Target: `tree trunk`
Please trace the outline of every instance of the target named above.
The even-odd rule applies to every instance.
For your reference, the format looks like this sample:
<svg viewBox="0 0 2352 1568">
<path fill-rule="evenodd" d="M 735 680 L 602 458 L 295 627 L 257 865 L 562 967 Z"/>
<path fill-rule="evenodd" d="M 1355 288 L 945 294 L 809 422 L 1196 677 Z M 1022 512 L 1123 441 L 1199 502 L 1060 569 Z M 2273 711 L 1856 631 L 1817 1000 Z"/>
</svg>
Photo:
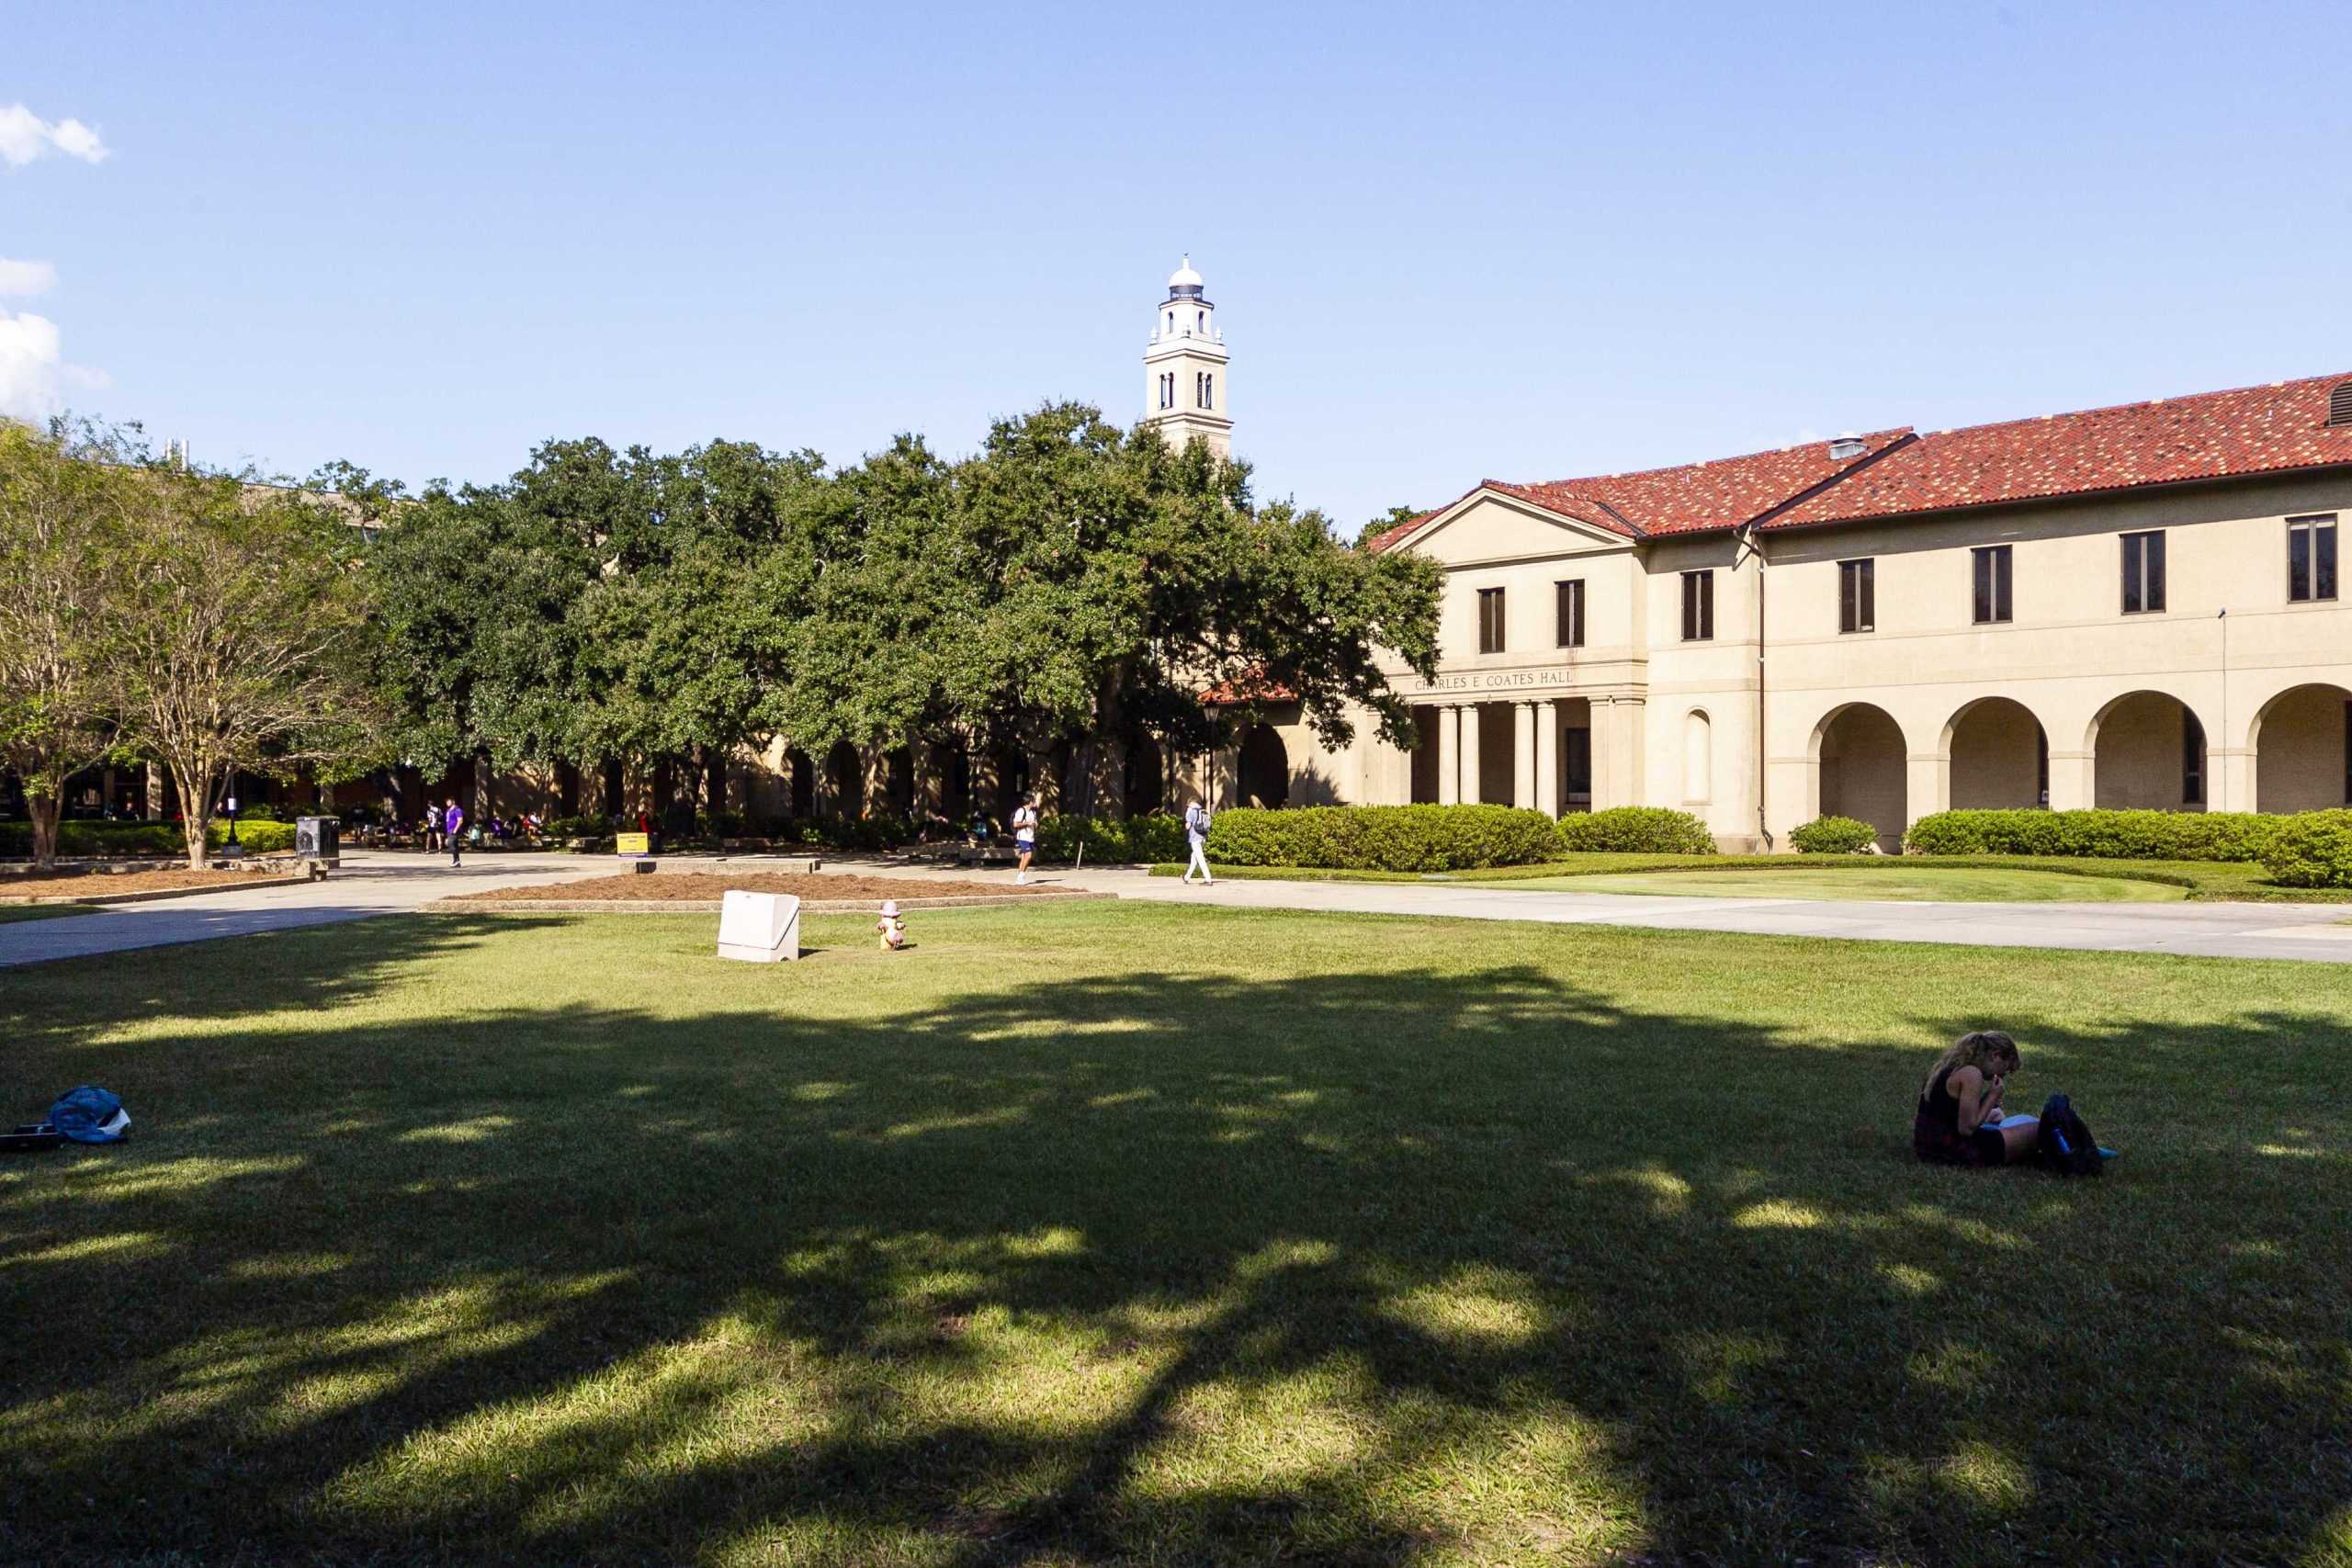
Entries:
<svg viewBox="0 0 2352 1568">
<path fill-rule="evenodd" d="M 165 816 L 164 771 L 160 764 L 151 761 L 145 764 L 144 817 L 148 821 L 162 821 Z"/>
<path fill-rule="evenodd" d="M 175 764 L 172 772 L 182 807 L 184 840 L 190 871 L 201 871 L 206 868 L 208 845 L 207 841 L 212 798 L 209 772 L 193 777 Z"/>
<path fill-rule="evenodd" d="M 59 829 L 62 805 L 62 797 L 52 793 L 36 793 L 27 790 L 27 806 L 31 823 L 33 862 L 36 869 L 46 870 L 53 865 L 58 851 Z"/>
</svg>

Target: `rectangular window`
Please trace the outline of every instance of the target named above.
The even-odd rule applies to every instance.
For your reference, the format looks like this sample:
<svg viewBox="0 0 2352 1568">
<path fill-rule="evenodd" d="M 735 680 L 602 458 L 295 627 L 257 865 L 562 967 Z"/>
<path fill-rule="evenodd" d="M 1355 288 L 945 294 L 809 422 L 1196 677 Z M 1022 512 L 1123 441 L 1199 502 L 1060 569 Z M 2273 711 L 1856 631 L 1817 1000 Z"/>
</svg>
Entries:
<svg viewBox="0 0 2352 1568">
<path fill-rule="evenodd" d="M 1484 653 L 1497 653 L 1504 651 L 1505 640 L 1504 603 L 1504 590 L 1500 588 L 1478 590 L 1479 632 L 1479 652 Z"/>
<path fill-rule="evenodd" d="M 2006 623 L 2011 621 L 2012 547 L 2007 545 L 1973 549 L 1973 621 L 1977 624 Z"/>
<path fill-rule="evenodd" d="M 2182 798 L 2185 805 L 2202 805 L 2205 797 L 2204 774 L 2205 736 L 2200 723 L 2194 714 L 2184 711 L 2183 719 Z"/>
<path fill-rule="evenodd" d="M 2165 607 L 2165 547 L 2163 531 L 2122 534 L 2122 614 L 2162 612 Z"/>
<path fill-rule="evenodd" d="M 1866 558 L 1839 562 L 1839 628 L 1842 633 L 1870 632 L 1874 629 L 1874 559 Z"/>
<path fill-rule="evenodd" d="M 2337 598 L 2337 528 L 2335 515 L 2289 519 L 2289 598 L 2290 602 L 2329 601 Z"/>
<path fill-rule="evenodd" d="M 1713 635 L 1713 570 L 1682 572 L 1682 639 L 1686 641 L 1711 639 Z"/>
<path fill-rule="evenodd" d="M 1583 580 L 1570 580 L 1556 582 L 1557 625 L 1556 631 L 1557 646 L 1561 648 L 1577 648 L 1585 645 L 1585 583 Z"/>
</svg>

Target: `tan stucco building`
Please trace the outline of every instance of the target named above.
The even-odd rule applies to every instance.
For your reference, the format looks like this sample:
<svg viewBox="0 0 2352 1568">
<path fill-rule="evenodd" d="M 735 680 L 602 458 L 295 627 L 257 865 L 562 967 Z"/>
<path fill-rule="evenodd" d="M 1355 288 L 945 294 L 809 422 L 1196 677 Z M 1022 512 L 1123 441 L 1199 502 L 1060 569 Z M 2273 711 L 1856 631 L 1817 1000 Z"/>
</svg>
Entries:
<svg viewBox="0 0 2352 1568">
<path fill-rule="evenodd" d="M 1213 793 L 1228 803 L 1491 801 L 1563 812 L 1644 803 L 1698 813 L 1725 847 L 1786 848 L 1791 829 L 1826 812 L 1869 820 L 1893 849 L 1910 822 L 1944 807 L 2114 807 L 2282 811 L 2352 802 L 2352 615 L 2341 596 L 2338 518 L 2352 512 L 2352 377 L 2338 376 L 1943 432 L 1901 428 L 1680 468 L 1532 485 L 1487 481 L 1367 546 L 1426 553 L 1445 569 L 1441 667 L 1433 682 L 1397 668 L 1391 681 L 1416 706 L 1420 745 L 1408 753 L 1364 736 L 1335 754 L 1279 708 L 1214 768 Z"/>
</svg>

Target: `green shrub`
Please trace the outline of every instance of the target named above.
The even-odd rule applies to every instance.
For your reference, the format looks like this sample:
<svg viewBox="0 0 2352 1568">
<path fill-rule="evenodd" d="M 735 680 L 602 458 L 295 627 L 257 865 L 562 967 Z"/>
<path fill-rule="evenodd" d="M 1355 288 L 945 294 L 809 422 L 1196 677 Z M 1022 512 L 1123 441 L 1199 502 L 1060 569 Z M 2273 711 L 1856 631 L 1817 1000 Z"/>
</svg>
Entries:
<svg viewBox="0 0 2352 1568">
<path fill-rule="evenodd" d="M 296 831 L 294 824 L 266 819 L 248 819 L 241 814 L 237 825 L 237 839 L 247 854 L 287 852 L 293 850 Z M 228 823 L 222 818 L 217 818 L 208 824 L 208 845 L 216 852 L 224 845 L 228 837 Z M 171 824 L 168 829 L 174 852 L 184 852 L 184 844 L 178 826 Z"/>
<path fill-rule="evenodd" d="M 2352 887 L 2352 808 L 2305 812 L 2282 818 L 2266 846 L 2261 861 L 2272 880 L 2284 886 L 2301 887 Z"/>
<path fill-rule="evenodd" d="M 2008 810 L 1952 810 L 1927 816 L 1912 826 L 1904 840 L 1906 853 L 1941 855 L 2000 854 L 2231 862 L 2256 862 L 2288 818 L 2263 814 L 2096 809 L 2058 811 L 2028 808 Z"/>
<path fill-rule="evenodd" d="M 1715 841 L 1703 821 L 1690 813 L 1662 807 L 1622 807 L 1564 817 L 1557 826 L 1557 845 L 1572 852 L 1609 852 L 1661 854 L 1715 854 Z"/>
<path fill-rule="evenodd" d="M 1791 842 L 1798 852 L 1808 854 L 1855 854 L 1863 852 L 1877 842 L 1877 829 L 1871 824 L 1841 816 L 1824 816 L 1794 829 L 1791 834 Z"/>
<path fill-rule="evenodd" d="M 559 840 L 583 838 L 594 839 L 609 836 L 614 830 L 611 820 L 600 816 L 579 816 L 549 818 L 543 826 L 543 831 L 548 837 Z"/>
<path fill-rule="evenodd" d="M 1184 859 L 1188 852 L 1181 819 L 1176 818 L 1156 815 L 1121 820 L 1055 816 L 1041 818 L 1036 840 L 1040 858 L 1059 861 L 1074 860 L 1082 841 L 1087 861 L 1118 863 Z"/>
<path fill-rule="evenodd" d="M 1552 822 L 1540 812 L 1490 805 L 1419 805 L 1396 807 L 1331 807 L 1288 809 L 1234 808 L 1216 815 L 1207 848 L 1211 859 L 1231 864 L 1430 872 L 1532 863 L 1553 857 L 1558 847 Z M 1169 858 L 1182 858 L 1182 847 L 1172 847 Z"/>
</svg>

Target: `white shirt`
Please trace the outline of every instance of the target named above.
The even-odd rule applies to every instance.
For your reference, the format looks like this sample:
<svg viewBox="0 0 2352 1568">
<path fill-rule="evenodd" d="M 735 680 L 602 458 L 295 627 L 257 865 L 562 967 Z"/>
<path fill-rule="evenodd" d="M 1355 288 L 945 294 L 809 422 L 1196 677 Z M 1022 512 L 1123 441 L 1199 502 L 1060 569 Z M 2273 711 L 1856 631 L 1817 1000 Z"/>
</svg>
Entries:
<svg viewBox="0 0 2352 1568">
<path fill-rule="evenodd" d="M 1024 806 L 1014 812 L 1012 823 L 1017 840 L 1034 840 L 1038 820 L 1038 814 L 1033 809 Z"/>
</svg>

